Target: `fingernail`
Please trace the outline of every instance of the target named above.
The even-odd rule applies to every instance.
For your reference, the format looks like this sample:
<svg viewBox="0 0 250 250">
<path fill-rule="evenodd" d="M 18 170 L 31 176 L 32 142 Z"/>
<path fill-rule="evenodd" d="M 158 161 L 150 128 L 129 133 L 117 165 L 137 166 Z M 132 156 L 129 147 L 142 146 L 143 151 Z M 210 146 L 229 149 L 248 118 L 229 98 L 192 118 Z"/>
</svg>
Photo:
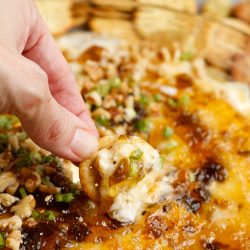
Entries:
<svg viewBox="0 0 250 250">
<path fill-rule="evenodd" d="M 95 136 L 86 131 L 81 129 L 77 129 L 70 145 L 70 147 L 72 151 L 75 155 L 79 157 L 83 160 L 90 157 L 97 149 L 97 140 Z"/>
<path fill-rule="evenodd" d="M 94 135 L 95 135 L 98 139 L 99 135 L 94 122 L 93 121 L 89 113 L 90 112 L 85 112 L 81 114 L 80 117 L 85 123 L 89 128 Z"/>
</svg>

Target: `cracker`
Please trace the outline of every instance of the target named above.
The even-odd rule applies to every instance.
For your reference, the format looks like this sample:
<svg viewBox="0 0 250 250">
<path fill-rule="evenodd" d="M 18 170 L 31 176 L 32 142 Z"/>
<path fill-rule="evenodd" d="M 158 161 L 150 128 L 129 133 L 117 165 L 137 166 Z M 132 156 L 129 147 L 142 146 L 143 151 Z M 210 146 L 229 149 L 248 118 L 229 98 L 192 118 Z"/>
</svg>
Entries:
<svg viewBox="0 0 250 250">
<path fill-rule="evenodd" d="M 206 0 L 204 4 L 202 9 L 202 13 L 211 17 L 224 17 L 228 16 L 231 11 L 232 7 L 232 1 L 230 0 Z"/>
<path fill-rule="evenodd" d="M 96 178 L 98 178 L 97 173 L 97 171 L 95 171 L 95 167 L 93 165 L 95 161 L 97 155 L 96 153 L 93 157 L 87 160 L 83 161 L 80 165 L 80 171 L 79 169 L 80 179 L 81 185 L 84 191 L 92 200 L 96 201 L 100 201 L 100 195 L 99 188 L 96 184 Z M 118 137 L 114 135 L 115 136 L 108 136 L 102 137 L 99 141 L 98 150 L 100 150 L 104 148 L 109 148 L 118 138 Z"/>
<path fill-rule="evenodd" d="M 139 38 L 134 27 L 132 23 L 127 20 L 116 19 L 110 18 L 112 19 L 98 18 L 93 18 L 89 21 L 89 25 L 92 30 L 96 32 L 103 33 L 110 35 L 112 37 L 116 37 L 128 40 L 132 42 L 138 42 Z"/>
<path fill-rule="evenodd" d="M 79 15 L 74 17 L 74 16 L 72 12 L 73 0 L 36 0 L 36 4 L 48 27 L 51 33 L 55 36 L 61 35 L 70 29 L 80 24 L 81 23 L 86 21 L 86 14 Z"/>
<path fill-rule="evenodd" d="M 146 5 L 150 5 L 154 6 L 170 8 L 176 10 L 183 11 L 191 13 L 196 13 L 197 11 L 197 4 L 195 0 L 139 0 L 137 1 L 139 5 L 141 4 Z"/>
<path fill-rule="evenodd" d="M 240 19 L 250 24 L 250 2 L 248 1 L 244 1 L 246 2 L 242 2 L 238 4 L 233 8 L 232 13 L 235 17 Z"/>
</svg>

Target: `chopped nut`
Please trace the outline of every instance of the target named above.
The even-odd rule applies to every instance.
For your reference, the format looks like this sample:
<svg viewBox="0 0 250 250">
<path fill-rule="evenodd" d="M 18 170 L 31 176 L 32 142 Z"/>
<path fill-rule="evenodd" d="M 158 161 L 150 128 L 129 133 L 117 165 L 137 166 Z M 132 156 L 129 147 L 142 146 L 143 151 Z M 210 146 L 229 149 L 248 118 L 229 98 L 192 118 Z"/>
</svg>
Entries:
<svg viewBox="0 0 250 250">
<path fill-rule="evenodd" d="M 125 102 L 127 108 L 134 108 L 134 97 L 130 95 L 131 96 L 128 96 Z"/>
<path fill-rule="evenodd" d="M 126 108 L 124 109 L 125 115 L 125 120 L 128 122 L 132 121 L 136 116 L 136 113 L 134 109 L 132 108 Z"/>
<path fill-rule="evenodd" d="M 12 135 L 14 136 L 10 136 L 9 139 L 9 143 L 16 151 L 19 147 L 19 142 L 17 136 L 18 135 Z"/>
<path fill-rule="evenodd" d="M 29 168 L 23 168 L 20 173 L 21 175 L 21 179 L 24 184 L 26 189 L 30 192 L 36 191 L 35 190 L 41 183 L 41 179 L 40 175 L 31 169 Z"/>
<path fill-rule="evenodd" d="M 9 207 L 14 203 L 20 199 L 7 193 L 1 193 L 0 196 L 0 204 L 4 206 L 5 207 Z"/>
<path fill-rule="evenodd" d="M 12 230 L 21 229 L 22 223 L 22 221 L 20 217 L 16 215 L 13 216 L 9 218 L 1 219 L 0 220 L 0 230 L 3 231 L 8 231 Z"/>
<path fill-rule="evenodd" d="M 17 215 L 21 218 L 26 218 L 31 216 L 32 214 L 32 212 L 36 205 L 36 202 L 33 196 L 34 195 L 29 195 L 20 200 L 18 204 L 12 207 L 10 211 L 13 212 L 15 212 L 15 215 Z"/>
<path fill-rule="evenodd" d="M 109 96 L 106 96 L 103 102 L 103 107 L 106 109 L 113 108 L 111 107 L 116 107 L 116 103 L 113 96 L 111 95 L 107 95 Z"/>
<path fill-rule="evenodd" d="M 106 118 L 107 119 L 111 119 L 111 116 L 109 112 L 102 108 L 99 108 L 95 110 L 92 114 L 94 118 L 99 117 L 101 116 Z"/>
<path fill-rule="evenodd" d="M 115 132 L 115 134 L 120 135 L 125 135 L 126 133 L 126 131 L 127 125 L 123 125 L 125 126 L 117 126 L 114 128 Z"/>
<path fill-rule="evenodd" d="M 11 249 L 14 250 L 18 250 L 20 246 L 22 240 L 21 239 L 21 231 L 17 230 L 12 230 L 9 234 L 6 240 L 6 247 Z"/>
<path fill-rule="evenodd" d="M 19 186 L 19 184 L 17 181 L 16 183 L 10 186 L 6 189 L 6 192 L 12 195 L 14 195 L 16 192 Z"/>
<path fill-rule="evenodd" d="M 51 194 L 60 193 L 61 189 L 62 188 L 54 187 L 50 187 L 43 184 L 40 184 L 39 187 L 40 192 L 48 194 Z"/>
<path fill-rule="evenodd" d="M 90 104 L 96 105 L 97 106 L 101 106 L 102 104 L 102 99 L 100 94 L 96 91 L 92 91 L 87 94 L 85 96 L 86 101 Z"/>
<path fill-rule="evenodd" d="M 30 192 L 36 191 L 35 190 L 41 183 L 41 178 L 39 174 L 32 170 L 27 168 L 24 168 L 21 172 L 22 178 L 26 179 L 25 180 L 25 184 L 24 184 L 26 189 Z"/>
<path fill-rule="evenodd" d="M 29 218 L 25 221 L 26 226 L 31 227 L 33 227 L 39 223 L 33 218 L 31 217 Z"/>
<path fill-rule="evenodd" d="M 44 200 L 46 201 L 44 202 L 49 202 L 53 197 L 53 195 L 50 195 L 46 196 Z"/>
<path fill-rule="evenodd" d="M 48 176 L 52 174 L 56 173 L 56 169 L 50 166 L 46 166 L 45 165 L 44 170 L 47 176 Z"/>
<path fill-rule="evenodd" d="M 0 169 L 3 169 L 7 167 L 10 161 L 11 157 L 11 153 L 7 152 L 3 152 L 5 153 L 0 154 Z"/>
<path fill-rule="evenodd" d="M 17 182 L 16 176 L 11 172 L 4 172 L 0 174 L 0 192 L 2 192 L 7 188 L 13 185 Z"/>
<path fill-rule="evenodd" d="M 118 114 L 117 116 L 116 114 L 114 118 L 113 118 L 116 123 L 124 122 L 123 121 L 124 119 L 122 118 L 124 118 L 122 114 Z"/>
<path fill-rule="evenodd" d="M 101 68 L 97 66 L 97 64 L 91 61 L 87 61 L 87 63 L 83 65 L 83 69 L 88 75 L 91 79 L 91 80 L 95 81 L 99 80 L 103 78 L 104 74 L 103 70 Z"/>
</svg>

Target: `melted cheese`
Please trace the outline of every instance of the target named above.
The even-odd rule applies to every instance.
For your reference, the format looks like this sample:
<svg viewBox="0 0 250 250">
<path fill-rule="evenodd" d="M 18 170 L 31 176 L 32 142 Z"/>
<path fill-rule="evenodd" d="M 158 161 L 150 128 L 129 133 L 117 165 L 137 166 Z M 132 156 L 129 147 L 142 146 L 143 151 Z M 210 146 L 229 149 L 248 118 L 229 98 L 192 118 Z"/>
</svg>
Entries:
<svg viewBox="0 0 250 250">
<path fill-rule="evenodd" d="M 157 182 L 157 180 L 164 172 L 161 167 L 162 163 L 158 152 L 143 140 L 136 136 L 132 136 L 127 139 L 119 139 L 111 148 L 100 150 L 97 155 L 99 171 L 102 177 L 106 179 L 112 175 L 118 166 L 120 161 L 125 158 L 129 160 L 131 153 L 139 149 L 143 152 L 142 157 L 143 167 L 145 170 L 145 177 L 143 178 L 134 185 L 128 189 L 126 188 L 115 197 L 111 206 L 109 212 L 113 218 L 121 222 L 126 223 L 134 222 L 146 203 L 153 203 L 159 201 L 161 197 L 167 195 L 173 191 L 170 183 L 171 177 L 166 177 Z"/>
</svg>

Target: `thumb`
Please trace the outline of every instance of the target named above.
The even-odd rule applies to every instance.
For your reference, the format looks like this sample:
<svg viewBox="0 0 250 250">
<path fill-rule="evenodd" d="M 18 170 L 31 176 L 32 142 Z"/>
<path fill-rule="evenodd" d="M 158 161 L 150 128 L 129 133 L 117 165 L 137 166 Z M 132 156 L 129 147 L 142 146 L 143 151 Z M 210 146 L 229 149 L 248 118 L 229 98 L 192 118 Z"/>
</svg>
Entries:
<svg viewBox="0 0 250 250">
<path fill-rule="evenodd" d="M 85 123 L 80 119 L 58 104 L 53 97 L 50 95 L 42 100 L 31 99 L 31 103 L 28 106 L 32 105 L 35 115 L 30 116 L 26 114 L 21 114 L 20 117 L 21 122 L 24 129 L 37 144 L 55 154 L 73 161 L 78 162 L 91 156 L 97 148 L 97 140 Z"/>
</svg>

